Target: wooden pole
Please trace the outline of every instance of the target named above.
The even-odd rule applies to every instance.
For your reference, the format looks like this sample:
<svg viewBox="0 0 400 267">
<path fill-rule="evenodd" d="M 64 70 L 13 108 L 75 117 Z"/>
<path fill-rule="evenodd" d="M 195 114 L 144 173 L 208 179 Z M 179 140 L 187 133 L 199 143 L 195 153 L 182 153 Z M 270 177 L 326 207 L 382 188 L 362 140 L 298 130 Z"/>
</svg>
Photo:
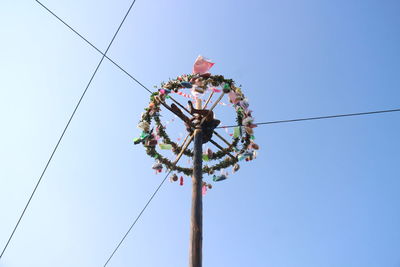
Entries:
<svg viewBox="0 0 400 267">
<path fill-rule="evenodd" d="M 208 114 L 212 113 L 211 112 L 221 100 L 225 94 L 223 91 L 219 97 L 215 103 L 214 101 L 214 103 L 210 109 L 209 108 Z M 202 120 L 201 121 L 200 125 L 202 125 L 205 120 L 207 116 L 204 116 Z"/>
<path fill-rule="evenodd" d="M 194 137 L 194 134 L 192 134 L 192 136 L 191 134 L 187 143 L 185 144 L 187 137 L 186 139 L 185 137 L 185 139 L 183 144 L 182 145 L 181 150 L 177 156 L 175 162 L 174 160 L 173 165 L 176 165 L 179 160 L 183 154 L 184 152 L 190 144 L 192 141 Z M 188 137 L 190 135 L 187 136 Z"/>
<path fill-rule="evenodd" d="M 185 107 L 177 101 L 171 96 L 169 96 L 172 101 L 174 102 L 189 114 L 191 115 L 190 111 Z"/>
<path fill-rule="evenodd" d="M 191 218 L 190 237 L 189 260 L 189 267 L 202 267 L 202 132 L 199 124 L 197 124 L 197 127 L 194 132 L 194 147 L 193 166 L 192 189 L 192 195 Z M 201 109 L 202 107 L 201 99 L 196 99 L 196 109 Z"/>
<path fill-rule="evenodd" d="M 210 94 L 203 107 L 203 109 L 205 109 L 210 101 L 214 93 L 214 92 L 213 90 Z"/>
</svg>

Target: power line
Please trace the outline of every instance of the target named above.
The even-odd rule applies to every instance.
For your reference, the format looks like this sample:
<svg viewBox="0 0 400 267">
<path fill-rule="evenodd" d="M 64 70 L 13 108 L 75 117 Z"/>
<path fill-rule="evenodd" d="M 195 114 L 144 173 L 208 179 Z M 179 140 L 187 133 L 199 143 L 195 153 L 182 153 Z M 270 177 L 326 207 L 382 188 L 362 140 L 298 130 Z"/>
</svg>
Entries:
<svg viewBox="0 0 400 267">
<path fill-rule="evenodd" d="M 41 182 L 44 175 L 54 155 L 57 150 L 59 145 L 65 134 L 77 110 L 88 89 L 98 70 L 104 59 L 106 54 L 110 48 L 122 26 L 131 10 L 136 0 L 134 0 L 131 4 L 129 8 L 119 26 L 113 36 L 106 50 L 98 64 L 89 81 L 79 100 L 74 109 L 64 129 L 46 164 L 28 200 L 9 238 L 0 255 L 0 260 L 5 252 L 19 225 L 38 187 Z M 40 1 L 36 0 L 35 1 L 47 9 Z"/>
<path fill-rule="evenodd" d="M 57 15 L 46 6 L 36 0 L 41 6 L 62 23 L 66 26 L 88 44 L 104 57 L 107 59 L 118 68 L 132 79 L 151 94 L 153 92 L 150 90 L 144 85 L 134 77 L 118 64 L 104 53 L 91 42 L 77 31 Z"/>
<path fill-rule="evenodd" d="M 124 241 L 136 223 L 139 219 L 150 203 L 166 180 L 169 175 L 172 171 L 171 169 L 166 175 L 164 179 L 161 182 L 152 195 L 139 214 L 131 225 L 128 230 L 124 235 L 118 244 L 109 257 L 105 263 L 103 267 L 104 267 L 109 263 L 111 259 Z"/>
<path fill-rule="evenodd" d="M 265 122 L 261 122 L 253 123 L 256 125 L 264 125 L 271 124 L 286 123 L 304 121 L 314 120 L 327 119 L 343 117 L 358 116 L 376 114 L 382 113 L 399 112 L 400 110 L 400 109 L 391 109 L 389 110 L 382 110 L 365 112 L 355 113 L 341 114 L 325 116 L 314 117 L 302 118 L 285 120 L 281 120 Z M 216 128 L 231 128 L 236 127 L 241 125 L 231 125 L 229 126 L 221 126 Z"/>
</svg>

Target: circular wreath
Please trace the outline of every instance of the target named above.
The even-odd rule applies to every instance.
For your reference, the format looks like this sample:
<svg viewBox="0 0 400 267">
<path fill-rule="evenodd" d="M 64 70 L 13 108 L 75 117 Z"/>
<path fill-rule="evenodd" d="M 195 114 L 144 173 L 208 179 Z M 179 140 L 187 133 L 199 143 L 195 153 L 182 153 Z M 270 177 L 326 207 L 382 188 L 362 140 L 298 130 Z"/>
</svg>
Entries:
<svg viewBox="0 0 400 267">
<path fill-rule="evenodd" d="M 233 166 L 236 172 L 239 168 L 237 162 L 244 159 L 247 161 L 254 158 L 258 149 L 258 145 L 253 142 L 255 138 L 253 132 L 254 125 L 252 115 L 249 109 L 249 104 L 240 87 L 236 87 L 233 79 L 226 79 L 221 75 L 211 75 L 210 73 L 203 74 L 186 74 L 178 77 L 165 83 L 161 83 L 161 87 L 158 91 L 151 94 L 149 104 L 142 115 L 138 126 L 142 131 L 141 135 L 134 140 L 135 144 L 142 143 L 146 150 L 147 154 L 157 160 L 159 164 L 172 171 L 180 172 L 190 177 L 194 171 L 190 168 L 187 168 L 176 165 L 171 161 L 157 152 L 156 147 L 158 143 L 157 139 L 161 139 L 163 143 L 158 145 L 170 148 L 177 155 L 181 153 L 183 147 L 170 139 L 160 119 L 160 106 L 174 93 L 178 93 L 184 89 L 191 89 L 194 94 L 202 94 L 209 90 L 216 92 L 221 92 L 228 95 L 230 102 L 236 110 L 236 121 L 238 125 L 234 130 L 232 141 L 229 146 L 216 152 L 208 151 L 203 157 L 204 161 L 213 160 L 221 160 L 217 164 L 210 166 L 204 165 L 202 171 L 207 174 L 212 174 L 216 171 Z M 193 151 L 187 147 L 182 153 L 189 157 L 193 157 Z M 217 89 L 219 87 L 223 88 L 221 90 Z M 232 153 L 236 154 L 232 158 Z M 154 126 L 151 125 L 154 120 Z M 188 129 L 192 131 L 195 129 Z"/>
</svg>

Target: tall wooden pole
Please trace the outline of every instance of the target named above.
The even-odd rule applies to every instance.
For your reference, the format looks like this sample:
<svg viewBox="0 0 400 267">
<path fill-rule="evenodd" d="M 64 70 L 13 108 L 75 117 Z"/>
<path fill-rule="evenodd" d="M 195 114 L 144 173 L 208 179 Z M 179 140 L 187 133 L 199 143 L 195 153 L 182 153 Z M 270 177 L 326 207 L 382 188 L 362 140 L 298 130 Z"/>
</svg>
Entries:
<svg viewBox="0 0 400 267">
<path fill-rule="evenodd" d="M 189 259 L 189 267 L 202 267 L 202 132 L 200 128 L 198 129 L 196 128 L 194 132 L 193 166 L 192 189 L 192 195 L 191 218 L 190 238 Z M 196 99 L 196 109 L 201 109 L 202 107 L 201 99 Z M 196 125 L 200 125 L 197 122 Z"/>
</svg>

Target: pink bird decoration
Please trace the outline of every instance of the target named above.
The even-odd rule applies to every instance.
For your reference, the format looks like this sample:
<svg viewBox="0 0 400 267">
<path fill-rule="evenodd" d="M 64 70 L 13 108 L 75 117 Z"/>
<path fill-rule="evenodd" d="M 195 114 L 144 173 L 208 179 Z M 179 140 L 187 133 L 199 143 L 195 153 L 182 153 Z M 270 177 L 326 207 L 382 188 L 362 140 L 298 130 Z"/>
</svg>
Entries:
<svg viewBox="0 0 400 267">
<path fill-rule="evenodd" d="M 204 58 L 203 56 L 199 55 L 195 61 L 193 68 L 193 74 L 203 74 L 208 72 L 215 63 L 213 63 L 208 59 Z"/>
</svg>

